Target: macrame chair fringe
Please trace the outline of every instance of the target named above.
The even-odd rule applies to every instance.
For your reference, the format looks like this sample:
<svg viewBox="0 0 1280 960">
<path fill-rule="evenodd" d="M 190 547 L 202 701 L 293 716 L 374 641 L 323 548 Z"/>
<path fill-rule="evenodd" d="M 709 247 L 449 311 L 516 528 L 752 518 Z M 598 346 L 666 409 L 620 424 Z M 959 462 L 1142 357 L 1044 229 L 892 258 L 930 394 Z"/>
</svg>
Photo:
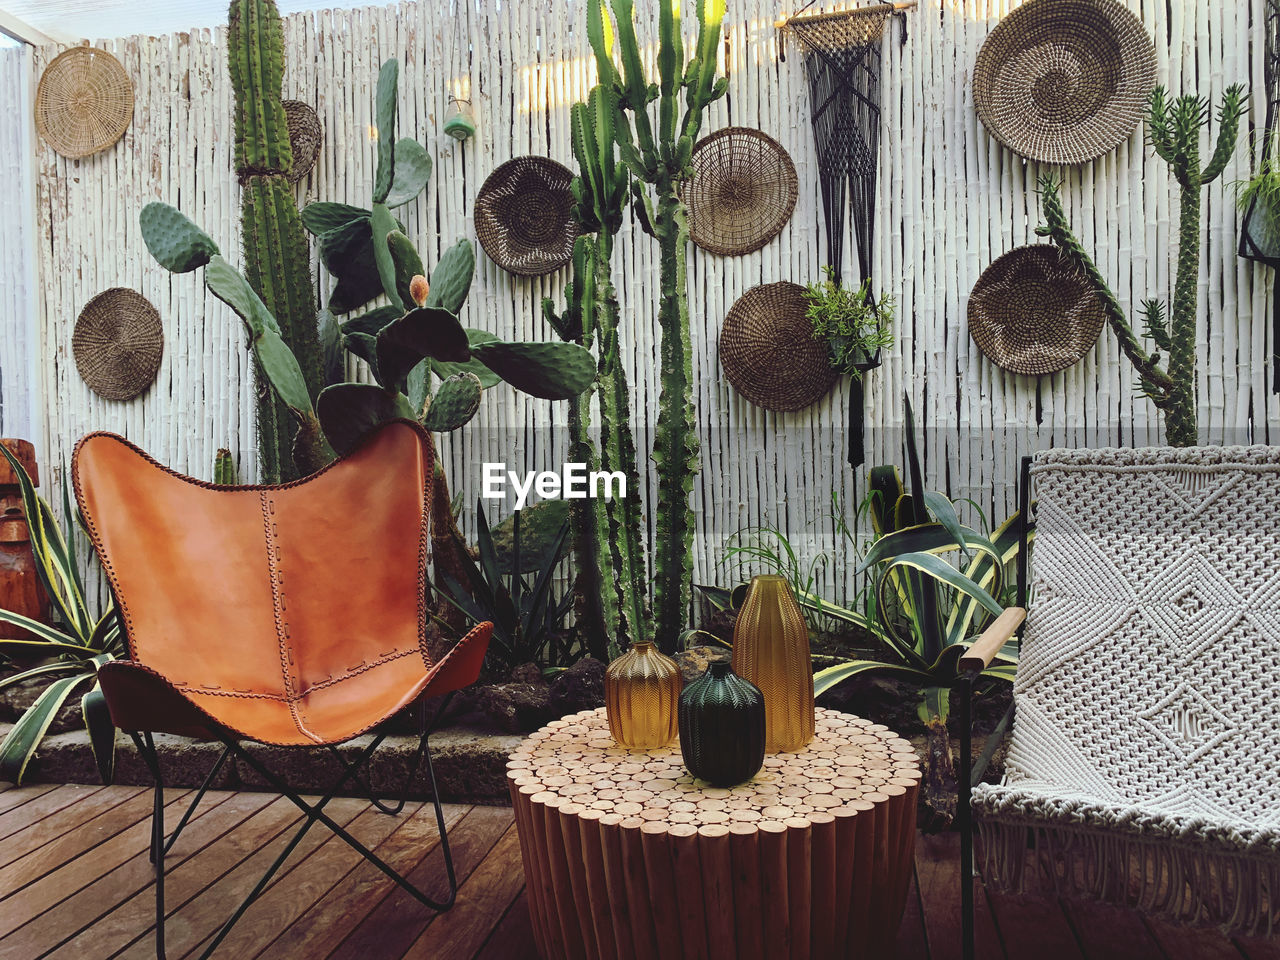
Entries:
<svg viewBox="0 0 1280 960">
<path fill-rule="evenodd" d="M 1026 820 L 978 820 L 979 857 L 985 885 L 1014 894 L 1039 894 L 1097 901 L 1134 909 L 1178 923 L 1217 926 L 1231 934 L 1268 937 L 1280 930 L 1280 858 L 1241 851 L 1229 851 L 1194 842 L 1179 842 L 1166 837 L 1142 837 L 1120 832 Z"/>
</svg>

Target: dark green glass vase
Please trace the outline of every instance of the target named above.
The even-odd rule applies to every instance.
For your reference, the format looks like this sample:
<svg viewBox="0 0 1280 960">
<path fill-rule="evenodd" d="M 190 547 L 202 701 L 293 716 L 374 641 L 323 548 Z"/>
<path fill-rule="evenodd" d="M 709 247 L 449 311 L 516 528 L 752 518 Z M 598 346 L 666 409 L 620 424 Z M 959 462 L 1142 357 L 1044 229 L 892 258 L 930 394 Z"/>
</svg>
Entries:
<svg viewBox="0 0 1280 960">
<path fill-rule="evenodd" d="M 716 786 L 730 786 L 750 780 L 762 767 L 765 750 L 765 706 L 762 691 L 752 683 L 732 672 L 729 661 L 717 661 L 698 679 L 684 689 L 679 700 L 678 721 L 681 750 L 686 766 L 693 775 Z"/>
</svg>

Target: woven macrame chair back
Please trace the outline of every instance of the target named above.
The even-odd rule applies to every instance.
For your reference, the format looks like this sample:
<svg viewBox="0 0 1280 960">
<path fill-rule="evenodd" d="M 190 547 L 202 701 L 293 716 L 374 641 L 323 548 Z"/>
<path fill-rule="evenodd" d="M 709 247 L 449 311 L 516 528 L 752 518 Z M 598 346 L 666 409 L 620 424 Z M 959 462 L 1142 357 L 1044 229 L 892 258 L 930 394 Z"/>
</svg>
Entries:
<svg viewBox="0 0 1280 960">
<path fill-rule="evenodd" d="M 1036 517 L 1031 608 L 1014 686 L 1016 716 L 1003 785 L 977 788 L 986 877 L 1000 886 L 1024 890 L 1049 886 L 1096 899 L 1134 903 L 1177 920 L 1210 922 L 1252 932 L 1268 932 L 1276 922 L 1280 896 L 1280 673 L 1280 563 L 1272 534 L 1280 523 L 1280 447 L 1208 447 L 1056 451 L 1040 455 L 1033 468 Z M 1038 877 L 1023 859 L 1029 826 L 1057 871 L 1056 879 Z"/>
</svg>

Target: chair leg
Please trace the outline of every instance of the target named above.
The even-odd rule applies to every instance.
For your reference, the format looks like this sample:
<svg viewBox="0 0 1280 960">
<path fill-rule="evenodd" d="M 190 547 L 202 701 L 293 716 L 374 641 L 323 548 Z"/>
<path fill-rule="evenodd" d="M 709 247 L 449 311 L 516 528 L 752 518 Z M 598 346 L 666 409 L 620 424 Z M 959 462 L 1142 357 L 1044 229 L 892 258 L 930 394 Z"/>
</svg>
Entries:
<svg viewBox="0 0 1280 960">
<path fill-rule="evenodd" d="M 171 849 L 220 770 L 231 753 L 230 748 L 225 748 L 206 776 L 196 794 L 165 843 L 164 849 L 166 853 Z"/>
<path fill-rule="evenodd" d="M 151 732 L 145 732 L 140 737 L 138 733 L 130 733 L 135 745 L 152 775 L 154 783 L 150 857 L 155 869 L 155 910 L 156 952 L 157 960 L 165 960 L 165 910 L 164 887 L 165 871 L 164 858 L 168 847 L 165 842 L 164 819 L 163 782 L 157 754 Z"/>
</svg>

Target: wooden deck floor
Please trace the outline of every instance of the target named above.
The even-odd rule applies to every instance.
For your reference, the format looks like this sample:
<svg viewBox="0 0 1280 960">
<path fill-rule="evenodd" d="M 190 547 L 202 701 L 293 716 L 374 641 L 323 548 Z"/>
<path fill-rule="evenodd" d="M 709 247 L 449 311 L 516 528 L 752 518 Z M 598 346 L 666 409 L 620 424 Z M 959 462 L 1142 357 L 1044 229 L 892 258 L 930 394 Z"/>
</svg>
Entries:
<svg viewBox="0 0 1280 960">
<path fill-rule="evenodd" d="M 445 810 L 461 884 L 457 906 L 438 917 L 422 908 L 321 826 L 312 830 L 261 899 L 249 910 L 215 957 L 301 960 L 378 960 L 382 958 L 430 958 L 434 960 L 534 960 L 534 952 L 512 815 L 506 808 L 452 805 Z M 151 874 L 147 856 L 150 792 L 139 788 L 43 785 L 0 791 L 0 960 L 153 958 Z M 1150 923 L 1132 912 L 1039 899 L 989 896 L 979 888 L 979 957 L 1018 960 L 1280 960 L 1280 944 L 1227 939 L 1211 931 L 1191 931 Z M 169 958 L 196 954 L 274 858 L 300 814 L 286 799 L 268 793 L 211 793 L 171 852 L 168 884 Z M 898 956 L 907 960 L 959 958 L 958 843 L 951 837 L 917 839 L 915 884 L 900 933 Z M 444 871 L 430 806 L 391 819 L 360 801 L 338 799 L 327 809 L 357 837 L 428 890 L 440 890 Z M 192 794 L 177 789 L 167 796 L 172 820 Z"/>
</svg>

